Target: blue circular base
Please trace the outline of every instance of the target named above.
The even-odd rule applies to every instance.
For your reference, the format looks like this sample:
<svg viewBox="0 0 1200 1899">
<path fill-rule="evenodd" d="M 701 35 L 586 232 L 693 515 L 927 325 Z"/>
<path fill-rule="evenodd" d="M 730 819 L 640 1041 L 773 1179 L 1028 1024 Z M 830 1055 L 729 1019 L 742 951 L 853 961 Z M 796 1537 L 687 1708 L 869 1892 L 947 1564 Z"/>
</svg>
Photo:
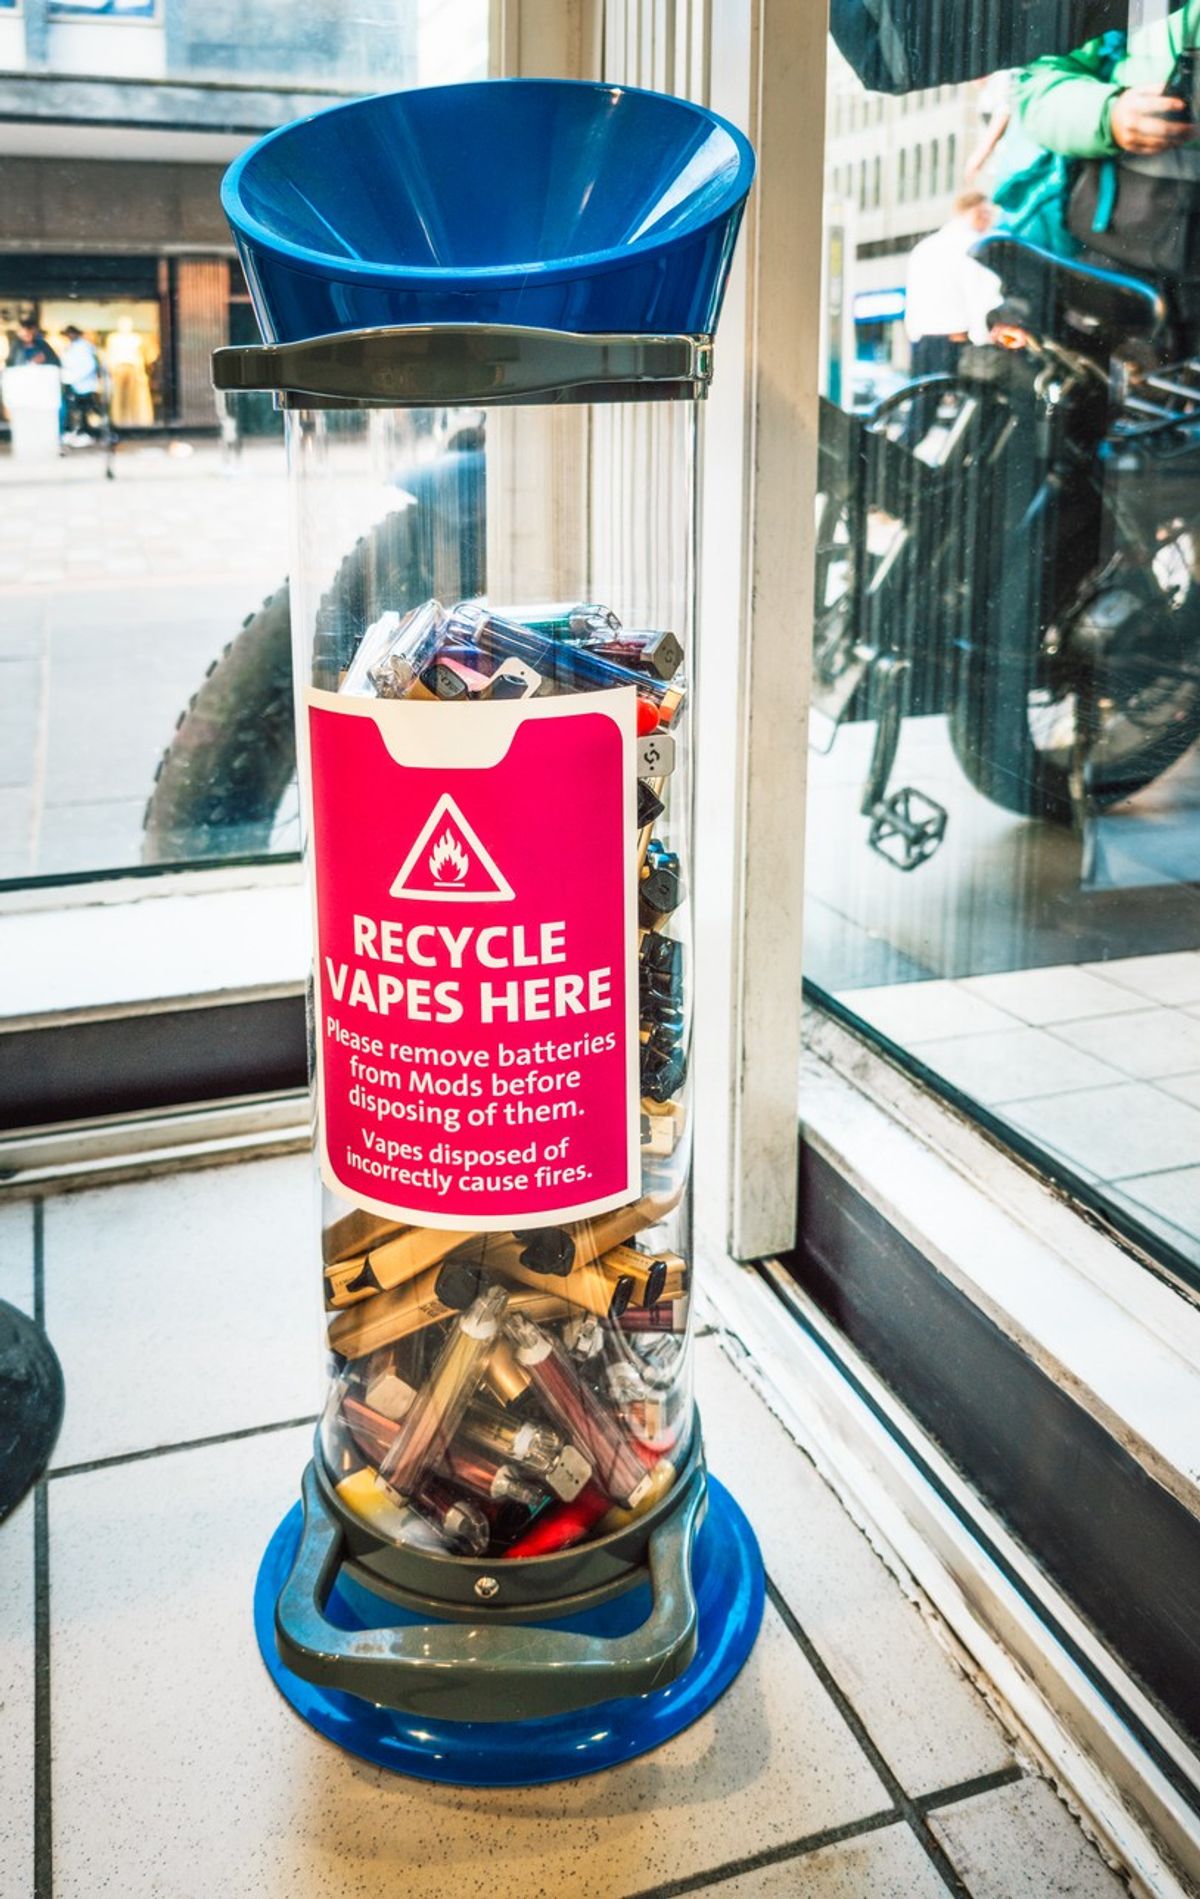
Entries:
<svg viewBox="0 0 1200 1899">
<path fill-rule="evenodd" d="M 274 1618 L 276 1599 L 290 1571 L 300 1536 L 303 1511 L 298 1503 L 279 1525 L 263 1557 L 254 1592 L 255 1630 L 262 1659 L 283 1696 L 310 1726 L 349 1752 L 382 1767 L 419 1779 L 459 1785 L 522 1786 L 542 1784 L 600 1771 L 654 1749 L 696 1721 L 720 1697 L 742 1668 L 757 1636 L 764 1605 L 763 1565 L 753 1530 L 731 1495 L 709 1476 L 707 1516 L 696 1538 L 692 1567 L 699 1622 L 697 1654 L 686 1672 L 670 1685 L 645 1696 L 618 1699 L 558 1716 L 510 1722 L 467 1723 L 406 1715 L 305 1681 L 281 1664 L 275 1643 Z M 341 1576 L 331 1594 L 326 1615 L 346 1628 L 385 1627 L 421 1620 Z M 649 1612 L 649 1587 L 641 1586 L 587 1614 L 557 1621 L 553 1627 L 614 1635 L 637 1626 Z"/>
</svg>

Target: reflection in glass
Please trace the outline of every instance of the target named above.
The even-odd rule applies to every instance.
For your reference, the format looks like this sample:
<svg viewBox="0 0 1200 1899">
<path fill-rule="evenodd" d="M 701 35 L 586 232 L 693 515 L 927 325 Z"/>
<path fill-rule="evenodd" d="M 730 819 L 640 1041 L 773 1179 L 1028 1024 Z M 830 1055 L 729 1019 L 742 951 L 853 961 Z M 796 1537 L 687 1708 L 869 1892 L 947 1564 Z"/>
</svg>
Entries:
<svg viewBox="0 0 1200 1899">
<path fill-rule="evenodd" d="M 1017 1132 L 1177 1259 L 1200 1266 L 1200 342 L 1200 108 L 1194 97 L 1200 4 L 1171 7 L 1128 34 L 1123 8 L 1057 5 L 955 9 L 971 30 L 938 43 L 927 29 L 943 8 L 900 5 L 908 78 L 835 5 L 829 177 L 850 157 L 882 166 L 882 202 L 857 215 L 831 190 L 829 216 L 842 232 L 831 280 L 820 454 L 807 973 L 862 1020 Z M 848 133 L 864 78 L 884 90 L 864 132 Z"/>
<path fill-rule="evenodd" d="M 32 10 L 0 1 L 0 57 L 21 105 L 0 194 L 0 649 L 7 693 L 0 798 L 0 883 L 287 853 L 296 848 L 282 427 L 268 396 L 213 397 L 211 351 L 258 335 L 217 194 L 226 163 L 260 132 L 365 89 L 473 78 L 487 70 L 486 0 L 381 0 L 366 11 L 328 0 L 294 9 L 276 0 L 60 0 Z M 59 88 L 45 81 L 70 74 L 74 117 L 70 156 L 55 156 Z M 119 156 L 109 121 L 115 79 L 137 155 Z"/>
</svg>

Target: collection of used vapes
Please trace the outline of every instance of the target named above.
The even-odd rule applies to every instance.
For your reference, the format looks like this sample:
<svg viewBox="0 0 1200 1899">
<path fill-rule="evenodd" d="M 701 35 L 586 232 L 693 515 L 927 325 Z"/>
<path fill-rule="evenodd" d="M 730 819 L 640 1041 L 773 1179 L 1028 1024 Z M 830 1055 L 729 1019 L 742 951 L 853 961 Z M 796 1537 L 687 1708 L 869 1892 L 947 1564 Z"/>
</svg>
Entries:
<svg viewBox="0 0 1200 1899">
<path fill-rule="evenodd" d="M 667 1494 L 687 1451 L 693 1417 L 687 1332 L 690 1276 L 682 1234 L 686 1175 L 688 1015 L 680 921 L 685 894 L 678 858 L 654 833 L 667 812 L 684 691 L 681 644 L 672 632 L 625 629 L 609 608 L 590 604 L 486 609 L 471 602 L 447 609 L 430 600 L 403 616 L 387 612 L 368 629 L 340 682 L 340 691 L 381 697 L 450 700 L 515 698 L 634 685 L 639 748 L 637 813 L 642 1197 L 622 1209 L 569 1225 L 491 1235 L 406 1227 L 327 1196 L 323 1251 L 333 1380 L 320 1431 L 326 1465 L 343 1503 L 382 1538 L 444 1554 L 522 1558 L 552 1553 L 623 1526 Z"/>
</svg>

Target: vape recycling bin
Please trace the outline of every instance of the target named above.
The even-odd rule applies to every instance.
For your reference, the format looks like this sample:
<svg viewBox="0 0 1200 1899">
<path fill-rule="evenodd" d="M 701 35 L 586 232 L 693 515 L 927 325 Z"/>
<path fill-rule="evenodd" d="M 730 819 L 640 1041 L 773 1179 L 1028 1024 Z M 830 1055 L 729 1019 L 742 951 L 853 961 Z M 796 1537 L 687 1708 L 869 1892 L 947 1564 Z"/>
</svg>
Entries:
<svg viewBox="0 0 1200 1899">
<path fill-rule="evenodd" d="M 294 1707 L 350 1750 L 405 1772 L 448 1781 L 520 1784 L 589 1772 L 652 1747 L 702 1714 L 745 1661 L 762 1615 L 761 1561 L 745 1518 L 706 1470 L 692 1387 L 689 1175 L 691 662 L 697 410 L 711 374 L 712 334 L 754 159 L 736 130 L 694 105 L 649 93 L 556 81 L 511 81 L 401 93 L 343 105 L 267 137 L 233 165 L 223 192 L 265 342 L 214 357 L 220 389 L 272 389 L 287 414 L 293 529 L 291 588 L 302 809 L 315 918 L 311 1027 L 329 1387 L 303 1494 L 264 1558 L 255 1606 L 263 1658 Z"/>
</svg>

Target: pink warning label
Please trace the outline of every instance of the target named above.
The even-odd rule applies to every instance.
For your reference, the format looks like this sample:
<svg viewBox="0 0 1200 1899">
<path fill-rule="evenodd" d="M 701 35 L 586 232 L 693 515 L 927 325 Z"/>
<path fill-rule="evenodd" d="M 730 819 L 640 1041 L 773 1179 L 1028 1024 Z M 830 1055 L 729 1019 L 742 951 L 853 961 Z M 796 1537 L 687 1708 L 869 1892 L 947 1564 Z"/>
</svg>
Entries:
<svg viewBox="0 0 1200 1899">
<path fill-rule="evenodd" d="M 306 800 L 315 901 L 315 1005 L 322 1173 L 328 1187 L 362 1205 L 413 1224 L 484 1230 L 528 1227 L 587 1217 L 635 1198 L 640 1190 L 637 1055 L 635 693 L 622 689 L 572 698 L 446 706 L 307 692 Z"/>
</svg>

